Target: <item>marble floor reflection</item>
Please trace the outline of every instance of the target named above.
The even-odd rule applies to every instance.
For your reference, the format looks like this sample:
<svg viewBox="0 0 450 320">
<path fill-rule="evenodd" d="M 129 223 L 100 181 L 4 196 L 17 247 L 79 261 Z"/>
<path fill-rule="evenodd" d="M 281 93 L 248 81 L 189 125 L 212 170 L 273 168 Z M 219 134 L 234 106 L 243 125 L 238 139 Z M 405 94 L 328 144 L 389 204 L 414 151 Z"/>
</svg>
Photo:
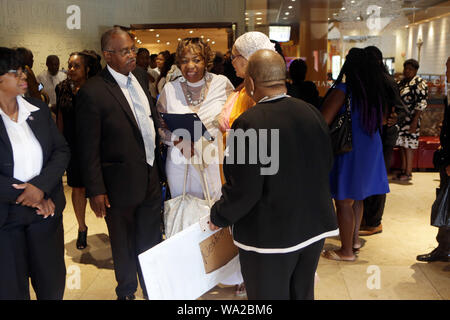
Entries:
<svg viewBox="0 0 450 320">
<path fill-rule="evenodd" d="M 436 247 L 437 228 L 430 226 L 430 209 L 435 197 L 435 189 L 439 183 L 439 175 L 433 172 L 414 173 L 412 182 L 407 184 L 390 183 L 391 192 L 388 196 L 383 221 L 383 233 L 363 238 L 364 245 L 355 262 L 336 262 L 321 257 L 317 271 L 319 278 L 316 288 L 316 299 L 345 300 L 410 299 L 414 300 L 441 299 L 450 300 L 450 263 L 439 262 L 431 263 L 421 263 L 416 261 L 416 255 L 429 252 Z M 67 283 L 64 299 L 71 300 L 79 299 L 86 300 L 116 300 L 115 289 L 116 284 L 107 229 L 104 221 L 95 217 L 89 207 L 85 218 L 89 228 L 88 241 L 89 247 L 81 251 L 76 249 L 77 225 L 70 199 L 70 188 L 66 186 L 65 191 L 68 200 L 64 216 L 65 242 L 65 258 L 67 269 Z M 203 295 L 200 299 L 245 299 L 245 297 L 235 297 L 234 287 L 219 285 Z M 340 245 L 339 238 L 329 238 L 325 244 L 326 248 L 336 248 Z M 80 282 L 76 281 L 71 277 L 77 272 L 81 272 Z M 142 293 L 139 289 L 136 295 L 138 299 L 142 299 Z M 379 281 L 375 281 L 373 276 L 376 272 L 379 276 Z"/>
</svg>

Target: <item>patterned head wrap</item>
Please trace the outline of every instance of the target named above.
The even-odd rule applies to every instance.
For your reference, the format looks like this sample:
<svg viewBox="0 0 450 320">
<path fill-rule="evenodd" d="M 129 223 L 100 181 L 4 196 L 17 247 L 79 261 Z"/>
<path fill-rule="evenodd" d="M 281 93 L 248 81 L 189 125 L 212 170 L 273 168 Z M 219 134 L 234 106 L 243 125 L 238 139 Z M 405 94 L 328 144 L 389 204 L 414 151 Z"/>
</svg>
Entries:
<svg viewBox="0 0 450 320">
<path fill-rule="evenodd" d="M 238 37 L 234 44 L 236 49 L 244 58 L 248 60 L 252 54 L 259 50 L 266 49 L 275 51 L 275 44 L 271 42 L 269 38 L 265 34 L 255 31 L 251 31 L 253 32 L 248 32 Z"/>
</svg>

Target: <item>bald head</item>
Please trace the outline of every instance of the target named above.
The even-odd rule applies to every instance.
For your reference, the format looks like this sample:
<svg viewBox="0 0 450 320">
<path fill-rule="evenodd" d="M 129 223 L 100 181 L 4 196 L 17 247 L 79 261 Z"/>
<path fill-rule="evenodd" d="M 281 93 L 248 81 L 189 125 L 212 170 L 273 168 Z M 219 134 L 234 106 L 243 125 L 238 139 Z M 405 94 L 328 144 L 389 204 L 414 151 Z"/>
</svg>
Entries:
<svg viewBox="0 0 450 320">
<path fill-rule="evenodd" d="M 264 49 L 255 52 L 250 58 L 248 62 L 247 72 L 248 76 L 252 78 L 255 83 L 255 86 L 264 87 L 270 87 L 282 85 L 283 86 L 285 85 L 286 75 L 286 65 L 284 60 L 281 55 L 276 52 L 271 50 Z"/>
</svg>

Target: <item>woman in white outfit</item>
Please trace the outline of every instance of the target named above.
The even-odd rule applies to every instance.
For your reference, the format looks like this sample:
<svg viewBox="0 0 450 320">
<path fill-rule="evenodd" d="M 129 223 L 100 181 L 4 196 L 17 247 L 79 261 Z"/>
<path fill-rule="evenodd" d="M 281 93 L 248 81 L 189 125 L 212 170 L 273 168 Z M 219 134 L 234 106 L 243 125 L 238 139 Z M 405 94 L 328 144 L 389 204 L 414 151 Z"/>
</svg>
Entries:
<svg viewBox="0 0 450 320">
<path fill-rule="evenodd" d="M 196 113 L 210 134 L 215 138 L 213 142 L 198 142 L 195 146 L 197 158 L 195 158 L 197 165 L 204 157 L 203 165 L 209 193 L 212 201 L 219 199 L 221 195 L 221 186 L 218 145 L 221 135 L 219 131 L 217 119 L 221 112 L 225 102 L 234 89 L 231 83 L 226 77 L 207 72 L 207 68 L 212 62 L 214 55 L 209 46 L 199 38 L 186 38 L 179 42 L 176 54 L 176 62 L 183 76 L 166 84 L 157 103 L 158 111 L 163 113 L 178 114 Z M 160 130 L 164 143 L 168 145 L 168 149 L 166 165 L 166 172 L 172 199 L 183 193 L 183 184 L 186 166 L 185 158 L 190 158 L 190 151 L 183 159 L 183 152 L 192 145 L 187 141 L 182 141 L 170 131 L 164 121 L 160 119 L 162 127 L 168 128 Z M 201 175 L 198 166 L 189 164 L 186 188 L 186 193 L 200 198 L 204 198 Z M 209 157 L 201 156 L 202 150 L 206 148 Z M 203 148 L 199 147 L 203 143 Z M 211 152 L 212 148 L 216 151 Z"/>
</svg>

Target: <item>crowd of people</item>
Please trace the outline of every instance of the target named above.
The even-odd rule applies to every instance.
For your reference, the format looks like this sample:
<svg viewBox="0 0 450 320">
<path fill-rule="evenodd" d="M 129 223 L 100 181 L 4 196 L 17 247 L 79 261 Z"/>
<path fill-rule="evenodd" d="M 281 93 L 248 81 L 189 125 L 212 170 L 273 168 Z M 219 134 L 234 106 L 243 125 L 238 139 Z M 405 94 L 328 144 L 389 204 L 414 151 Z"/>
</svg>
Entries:
<svg viewBox="0 0 450 320">
<path fill-rule="evenodd" d="M 167 183 L 172 199 L 185 193 L 203 199 L 206 189 L 213 204 L 210 217 L 210 229 L 233 226 L 233 239 L 238 248 L 242 274 L 235 278 L 236 294 L 247 294 L 249 299 L 314 299 L 314 278 L 320 256 L 337 261 L 355 261 L 362 245 L 360 237 L 382 232 L 381 221 L 389 188 L 388 173 L 394 145 L 402 148 L 402 170 L 394 179 L 411 180 L 413 150 L 418 148 L 421 114 L 426 107 L 427 85 L 417 74 L 419 63 L 411 58 L 404 63 L 403 79 L 397 84 L 383 65 L 382 52 L 377 47 L 351 48 L 334 84 L 322 99 L 313 81 L 306 81 L 307 65 L 303 59 L 294 60 L 288 68 L 279 47 L 261 32 L 248 32 L 237 38 L 230 52 L 217 54 L 200 37 L 180 40 L 175 54 L 165 51 L 153 55 L 145 48 L 137 48 L 131 35 L 118 27 L 103 33 L 101 40 L 102 56 L 89 49 L 69 54 L 67 73 L 59 71 L 59 57 L 51 55 L 46 60 L 47 70 L 35 78 L 33 71 L 33 53 L 27 48 L 0 48 L 0 242 L 0 299 L 29 299 L 29 277 L 38 299 L 62 299 L 65 285 L 64 245 L 62 215 L 65 205 L 62 177 L 67 172 L 67 183 L 72 189 L 71 199 L 79 228 L 76 247 L 82 251 L 88 246 L 85 216 L 88 201 L 95 216 L 105 219 L 111 244 L 118 300 L 133 300 L 139 283 L 145 296 L 149 296 L 137 256 L 163 241 L 161 185 Z M 232 132 L 256 130 L 257 147 L 269 149 L 274 143 L 260 134 L 266 131 L 278 131 L 278 167 L 274 174 L 262 175 L 268 164 L 261 159 L 248 159 L 254 145 L 246 141 L 242 147 Z M 162 114 L 196 114 L 213 139 L 194 141 L 181 138 L 173 132 Z M 441 175 L 441 190 L 446 190 L 450 174 L 449 113 L 447 99 L 438 165 Z M 450 261 L 450 227 L 441 225 L 437 239 L 440 245 L 431 253 L 418 256 L 419 261 Z M 337 139 L 329 133 L 337 119 L 345 119 L 347 149 L 336 152 Z M 322 252 L 325 238 L 340 235 L 341 248 Z M 234 146 L 238 154 L 224 153 L 226 145 Z M 450 57 L 447 63 L 447 79 L 450 79 Z M 242 164 L 233 157 L 245 159 Z"/>
</svg>

